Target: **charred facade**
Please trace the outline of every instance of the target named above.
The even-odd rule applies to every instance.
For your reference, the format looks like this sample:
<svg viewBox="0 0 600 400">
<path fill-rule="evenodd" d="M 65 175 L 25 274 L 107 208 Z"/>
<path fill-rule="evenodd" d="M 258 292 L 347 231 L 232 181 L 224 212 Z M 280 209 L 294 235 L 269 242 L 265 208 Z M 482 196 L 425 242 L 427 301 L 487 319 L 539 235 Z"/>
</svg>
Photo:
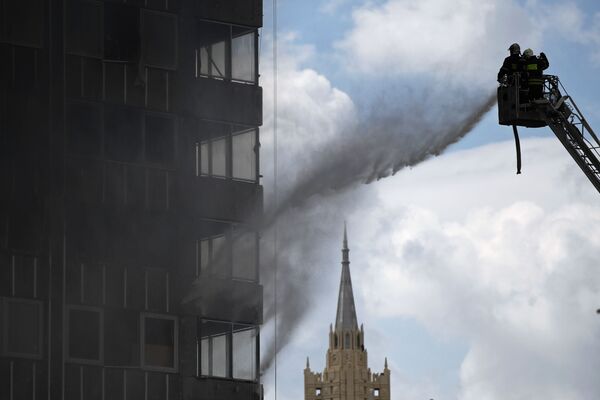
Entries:
<svg viewBox="0 0 600 400">
<path fill-rule="evenodd" d="M 258 82 L 258 30 L 262 24 L 261 0 L 0 0 L 0 347 L 0 398 L 88 400 L 260 399 L 258 329 L 262 321 L 262 288 L 258 281 L 259 233 L 248 228 L 249 220 L 262 212 L 262 188 L 259 181 L 259 129 L 262 122 L 262 92 Z M 192 302 L 183 300 L 194 292 Z"/>
</svg>

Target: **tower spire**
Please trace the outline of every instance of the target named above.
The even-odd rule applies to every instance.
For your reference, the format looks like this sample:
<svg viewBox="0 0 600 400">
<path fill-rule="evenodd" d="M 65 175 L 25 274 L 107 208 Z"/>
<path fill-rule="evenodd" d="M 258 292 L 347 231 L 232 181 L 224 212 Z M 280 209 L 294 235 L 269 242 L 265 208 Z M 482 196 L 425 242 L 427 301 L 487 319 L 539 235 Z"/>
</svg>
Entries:
<svg viewBox="0 0 600 400">
<path fill-rule="evenodd" d="M 338 330 L 357 330 L 358 327 L 354 301 L 349 264 L 350 266 L 346 224 L 344 221 L 344 229 L 342 253 L 342 271 L 341 276 L 335 329 Z"/>
</svg>

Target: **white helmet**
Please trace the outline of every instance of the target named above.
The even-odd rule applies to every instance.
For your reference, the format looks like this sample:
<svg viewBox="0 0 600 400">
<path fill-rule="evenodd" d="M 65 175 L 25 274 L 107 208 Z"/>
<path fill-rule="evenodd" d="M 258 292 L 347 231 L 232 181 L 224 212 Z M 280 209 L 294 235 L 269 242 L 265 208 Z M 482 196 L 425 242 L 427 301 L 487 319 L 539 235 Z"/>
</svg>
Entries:
<svg viewBox="0 0 600 400">
<path fill-rule="evenodd" d="M 529 48 L 525 50 L 524 49 L 523 56 L 527 58 L 534 56 L 533 55 L 533 50 Z"/>
</svg>

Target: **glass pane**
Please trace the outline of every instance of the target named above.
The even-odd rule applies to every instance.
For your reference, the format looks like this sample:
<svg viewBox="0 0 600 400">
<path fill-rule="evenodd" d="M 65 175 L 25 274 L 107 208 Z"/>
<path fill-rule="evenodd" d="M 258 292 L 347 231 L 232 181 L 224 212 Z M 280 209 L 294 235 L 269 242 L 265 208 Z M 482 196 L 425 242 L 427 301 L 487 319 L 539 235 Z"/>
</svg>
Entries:
<svg viewBox="0 0 600 400">
<path fill-rule="evenodd" d="M 223 138 L 212 141 L 212 175 L 219 176 L 226 176 L 226 138 Z"/>
<path fill-rule="evenodd" d="M 253 380 L 257 377 L 255 375 L 256 357 L 256 339 L 257 337 L 255 328 L 240 327 L 238 331 L 234 325 L 232 349 L 233 365 L 233 378 L 238 379 Z"/>
<path fill-rule="evenodd" d="M 227 335 L 221 335 L 212 337 L 212 376 L 221 377 L 227 377 Z"/>
<path fill-rule="evenodd" d="M 225 48 L 226 50 L 225 42 L 219 42 L 212 45 L 211 50 L 210 67 L 210 71 L 212 76 L 221 77 L 225 77 L 226 70 L 225 67 Z"/>
<path fill-rule="evenodd" d="M 200 357 L 201 358 L 200 365 L 200 374 L 203 375 L 209 375 L 209 338 L 205 338 L 201 340 Z"/>
<path fill-rule="evenodd" d="M 255 140 L 256 135 L 254 130 L 232 136 L 232 159 L 233 167 L 232 174 L 234 178 L 252 180 L 256 180 L 256 163 Z"/>
<path fill-rule="evenodd" d="M 208 268 L 210 261 L 209 245 L 210 239 L 200 240 L 200 248 L 199 246 L 200 255 L 199 260 L 200 258 L 200 273 L 202 274 L 207 272 L 206 269 Z"/>
<path fill-rule="evenodd" d="M 13 353 L 35 355 L 40 355 L 41 351 L 40 347 L 40 328 L 39 324 L 40 312 L 40 304 L 36 303 L 12 301 L 6 301 L 8 326 L 7 327 L 6 348 L 8 352 Z"/>
<path fill-rule="evenodd" d="M 139 355 L 139 315 L 138 311 L 109 308 L 105 311 L 104 359 L 105 365 L 114 366 L 138 366 L 140 358 Z"/>
<path fill-rule="evenodd" d="M 234 37 L 232 41 L 232 79 L 241 80 L 252 82 L 255 82 L 255 68 L 254 31 L 237 37 Z"/>
<path fill-rule="evenodd" d="M 199 73 L 202 75 L 208 75 L 209 73 L 209 55 L 208 48 L 206 47 L 201 47 L 199 53 L 199 63 L 200 61 Z"/>
<path fill-rule="evenodd" d="M 225 276 L 226 274 L 226 268 L 228 260 L 228 256 L 225 236 L 219 236 L 212 239 L 212 258 L 211 260 L 212 264 L 210 267 L 211 273 L 218 275 Z"/>
<path fill-rule="evenodd" d="M 208 142 L 206 142 L 201 144 L 200 149 L 200 174 L 204 175 L 208 175 L 209 173 L 209 146 Z"/>
<path fill-rule="evenodd" d="M 232 273 L 234 278 L 252 280 L 256 280 L 256 259 L 257 255 L 256 242 L 256 234 L 253 232 L 240 232 L 234 236 L 232 244 L 233 269 Z"/>
<path fill-rule="evenodd" d="M 78 359 L 95 360 L 100 360 L 100 314 L 98 311 L 71 309 L 69 312 L 69 357 Z"/>
<path fill-rule="evenodd" d="M 144 357 L 145 365 L 152 366 L 174 368 L 174 333 L 175 321 L 168 319 L 162 319 L 147 317 L 145 319 L 145 336 Z"/>
</svg>

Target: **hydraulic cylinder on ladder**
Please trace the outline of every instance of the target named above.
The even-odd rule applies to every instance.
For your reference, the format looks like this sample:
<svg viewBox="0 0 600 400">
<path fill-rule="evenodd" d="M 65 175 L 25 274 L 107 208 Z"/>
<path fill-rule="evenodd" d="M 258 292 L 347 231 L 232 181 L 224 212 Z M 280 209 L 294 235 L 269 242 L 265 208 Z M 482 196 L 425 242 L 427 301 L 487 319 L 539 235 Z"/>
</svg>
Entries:
<svg viewBox="0 0 600 400">
<path fill-rule="evenodd" d="M 531 127 L 535 128 L 549 126 L 560 141 L 594 186 L 600 193 L 600 141 L 573 100 L 568 94 L 556 76 L 544 75 L 544 91 L 543 96 L 540 100 L 526 101 L 527 92 L 525 88 L 521 87 L 519 75 L 515 74 L 510 81 L 503 84 L 498 88 L 498 108 L 500 124 L 513 126 L 517 148 L 517 155 L 518 173 L 520 173 L 520 151 L 516 126 Z"/>
</svg>

